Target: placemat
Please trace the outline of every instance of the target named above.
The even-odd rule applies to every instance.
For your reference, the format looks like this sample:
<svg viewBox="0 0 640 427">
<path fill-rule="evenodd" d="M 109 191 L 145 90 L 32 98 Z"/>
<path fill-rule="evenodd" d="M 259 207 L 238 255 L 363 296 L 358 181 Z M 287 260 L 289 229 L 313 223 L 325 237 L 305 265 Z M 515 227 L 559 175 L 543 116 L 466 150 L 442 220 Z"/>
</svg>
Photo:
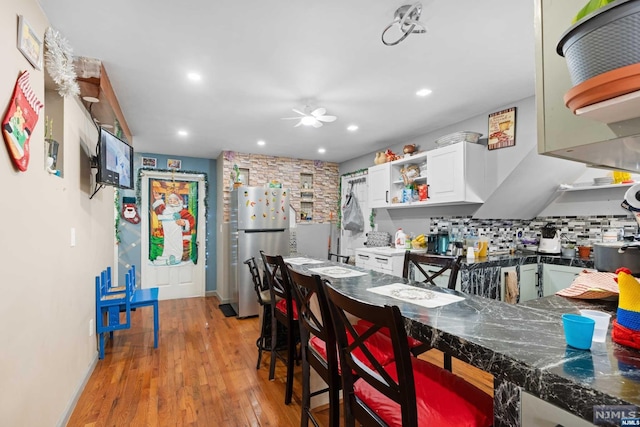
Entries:
<svg viewBox="0 0 640 427">
<path fill-rule="evenodd" d="M 291 258 L 284 258 L 284 262 L 294 265 L 315 264 L 321 264 L 325 262 L 325 261 L 316 260 L 308 258 L 302 257 L 293 257 Z"/>
<path fill-rule="evenodd" d="M 428 308 L 434 308 L 460 301 L 466 299 L 459 296 L 442 293 L 400 283 L 391 284 L 367 289 L 369 291 L 381 295 L 386 296 Z"/>
<path fill-rule="evenodd" d="M 321 275 L 324 275 L 335 278 L 341 278 L 356 277 L 361 276 L 369 274 L 368 273 L 337 266 L 327 266 L 329 267 L 324 267 L 309 269 L 309 271 L 314 272 Z"/>
</svg>

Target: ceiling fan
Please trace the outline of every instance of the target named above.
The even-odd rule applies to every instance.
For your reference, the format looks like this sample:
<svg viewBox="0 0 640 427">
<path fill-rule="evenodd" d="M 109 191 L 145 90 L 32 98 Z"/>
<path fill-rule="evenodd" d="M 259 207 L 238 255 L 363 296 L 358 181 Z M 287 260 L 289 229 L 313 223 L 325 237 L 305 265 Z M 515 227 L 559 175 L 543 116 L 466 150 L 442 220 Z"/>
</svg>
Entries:
<svg viewBox="0 0 640 427">
<path fill-rule="evenodd" d="M 284 120 L 299 120 L 299 122 L 293 127 L 297 127 L 301 125 L 308 126 L 312 126 L 316 128 L 323 126 L 323 122 L 332 122 L 336 120 L 337 116 L 325 115 L 327 109 L 323 108 L 317 108 L 312 110 L 310 106 L 305 106 L 304 112 L 296 109 L 292 110 L 300 116 L 295 117 L 281 118 Z"/>
</svg>

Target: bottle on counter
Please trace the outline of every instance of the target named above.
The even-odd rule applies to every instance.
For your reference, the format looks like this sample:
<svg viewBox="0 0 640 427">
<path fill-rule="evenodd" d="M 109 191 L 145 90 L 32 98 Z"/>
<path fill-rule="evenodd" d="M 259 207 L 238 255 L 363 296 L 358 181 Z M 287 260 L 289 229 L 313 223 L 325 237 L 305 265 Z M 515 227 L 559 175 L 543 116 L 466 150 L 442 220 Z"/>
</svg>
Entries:
<svg viewBox="0 0 640 427">
<path fill-rule="evenodd" d="M 405 249 L 406 243 L 406 235 L 400 227 L 395 234 L 395 248 L 398 249 Z"/>
</svg>

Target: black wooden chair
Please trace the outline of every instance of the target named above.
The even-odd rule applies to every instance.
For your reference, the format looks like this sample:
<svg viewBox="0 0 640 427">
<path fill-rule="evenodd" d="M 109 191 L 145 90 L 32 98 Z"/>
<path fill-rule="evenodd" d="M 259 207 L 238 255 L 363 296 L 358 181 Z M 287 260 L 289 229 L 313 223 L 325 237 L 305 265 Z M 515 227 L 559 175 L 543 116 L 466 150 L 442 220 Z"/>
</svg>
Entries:
<svg viewBox="0 0 640 427">
<path fill-rule="evenodd" d="M 350 256 L 348 255 L 342 255 L 334 253 L 329 252 L 328 256 L 328 260 L 332 261 L 341 262 L 347 264 L 348 264 L 350 260 Z"/>
<path fill-rule="evenodd" d="M 435 279 L 447 271 L 449 271 L 449 277 L 446 288 L 455 290 L 460 264 L 461 258 L 448 256 L 418 253 L 406 251 L 404 259 L 403 274 L 403 278 L 411 280 L 415 280 L 415 270 L 417 270 L 425 277 L 420 281 L 437 286 Z M 452 371 L 452 359 L 450 354 L 444 353 L 444 366 L 448 371 Z M 424 343 L 423 346 L 418 346 L 415 351 L 425 352 L 431 348 Z"/>
<path fill-rule="evenodd" d="M 329 427 L 338 427 L 340 416 L 340 397 L 341 383 L 337 353 L 336 339 L 322 280 L 318 274 L 310 276 L 288 269 L 294 294 L 298 309 L 298 319 L 300 327 L 300 336 L 303 374 L 302 381 L 302 409 L 301 426 L 308 427 L 309 417 L 317 427 L 318 422 L 311 412 L 310 406 L 311 397 L 327 392 L 329 393 Z M 314 369 L 329 387 L 314 392 L 310 392 L 310 368 Z M 314 302 L 317 302 L 318 309 L 313 311 Z"/>
<path fill-rule="evenodd" d="M 258 349 L 258 357 L 256 369 L 260 369 L 261 360 L 263 351 L 271 351 L 271 338 L 270 334 L 271 328 L 271 314 L 270 310 L 271 304 L 271 295 L 265 283 L 262 283 L 261 276 L 254 257 L 252 257 L 243 262 L 245 263 L 249 268 L 257 298 L 257 300 L 262 310 L 262 322 L 260 335 L 256 342 L 256 345 Z"/>
<path fill-rule="evenodd" d="M 356 421 L 365 426 L 392 426 L 417 427 L 419 419 L 421 425 L 430 426 L 491 426 L 493 421 L 493 399 L 461 378 L 444 369 L 410 355 L 403 318 L 397 306 L 378 306 L 351 299 L 327 285 L 326 291 L 337 340 L 342 373 L 345 426 L 354 426 Z M 394 354 L 394 362 L 384 365 L 363 345 L 365 338 L 383 329 L 388 328 Z M 355 316 L 369 322 L 371 326 L 368 330 L 357 330 L 350 324 L 349 316 Z M 358 360 L 354 354 L 357 350 L 368 359 L 366 364 Z"/>
<path fill-rule="evenodd" d="M 297 342 L 299 338 L 298 314 L 287 272 L 287 268 L 282 257 L 278 255 L 272 256 L 260 251 L 266 273 L 266 277 L 271 299 L 270 309 L 271 315 L 271 343 L 277 343 L 278 323 L 286 329 L 287 338 L 286 357 L 280 353 L 280 348 L 276 345 L 271 345 L 271 354 L 269 379 L 273 380 L 275 376 L 275 366 L 277 358 L 283 361 L 287 367 L 285 397 L 285 404 L 290 404 L 293 390 L 293 381 Z"/>
</svg>

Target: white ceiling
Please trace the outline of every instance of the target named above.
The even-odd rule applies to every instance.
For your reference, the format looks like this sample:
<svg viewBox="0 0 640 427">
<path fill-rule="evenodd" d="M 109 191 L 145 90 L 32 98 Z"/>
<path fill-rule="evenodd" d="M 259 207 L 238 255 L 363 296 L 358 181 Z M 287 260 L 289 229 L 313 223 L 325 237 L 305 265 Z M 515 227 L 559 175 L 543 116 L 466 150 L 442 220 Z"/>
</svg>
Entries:
<svg viewBox="0 0 640 427">
<path fill-rule="evenodd" d="M 393 19 L 395 10 L 410 1 L 392 0 L 192 0 L 188 1 L 144 0 L 39 0 L 51 24 L 70 42 L 75 55 L 102 59 L 133 136 L 136 151 L 209 158 L 215 158 L 224 150 L 340 162 L 397 144 L 534 94 L 533 0 L 424 0 L 421 21 L 427 25 L 427 34 L 413 34 L 397 46 L 387 47 L 381 41 L 381 32 Z M 339 119 L 318 129 L 294 124 L 292 108 L 302 109 L 308 99 Z M 190 82 L 185 75 L 193 70 L 204 76 L 199 83 Z M 416 90 L 429 87 L 434 93 L 424 98 L 415 97 Z M 176 136 L 179 128 L 189 131 L 188 138 Z M 345 130 L 350 123 L 360 127 L 356 133 Z M 262 148 L 256 144 L 260 138 L 267 142 Z M 326 148 L 326 154 L 317 154 L 320 147 Z"/>
</svg>

